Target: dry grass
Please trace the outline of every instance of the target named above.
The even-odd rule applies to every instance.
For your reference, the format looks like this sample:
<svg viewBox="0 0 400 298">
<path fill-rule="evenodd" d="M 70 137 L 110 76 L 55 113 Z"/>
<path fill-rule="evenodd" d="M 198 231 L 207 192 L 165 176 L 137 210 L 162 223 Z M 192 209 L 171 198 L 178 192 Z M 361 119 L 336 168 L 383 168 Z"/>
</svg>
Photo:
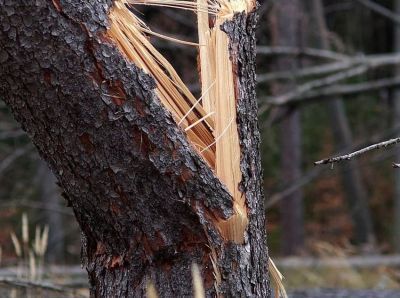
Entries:
<svg viewBox="0 0 400 298">
<path fill-rule="evenodd" d="M 44 263 L 44 257 L 47 250 L 48 242 L 49 227 L 47 225 L 42 229 L 37 225 L 35 231 L 35 236 L 31 242 L 29 235 L 29 223 L 28 216 L 24 213 L 22 216 L 21 240 L 18 239 L 17 235 L 13 232 L 10 233 L 12 243 L 13 243 L 15 253 L 18 258 L 18 277 L 23 277 L 33 281 L 42 279 Z M 26 272 L 26 276 L 22 276 L 22 272 Z"/>
</svg>

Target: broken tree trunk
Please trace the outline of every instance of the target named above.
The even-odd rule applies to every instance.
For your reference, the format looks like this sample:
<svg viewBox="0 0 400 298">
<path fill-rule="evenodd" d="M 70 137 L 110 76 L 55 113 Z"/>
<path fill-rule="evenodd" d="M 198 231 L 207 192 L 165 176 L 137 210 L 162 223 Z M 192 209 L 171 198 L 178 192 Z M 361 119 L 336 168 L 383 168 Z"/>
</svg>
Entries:
<svg viewBox="0 0 400 298">
<path fill-rule="evenodd" d="M 240 206 L 213 169 L 207 156 L 202 155 L 160 99 L 161 91 L 153 76 L 131 61 L 110 34 L 110 11 L 121 1 L 35 0 L 0 0 L 0 94 L 57 177 L 82 229 L 82 260 L 89 274 L 91 297 L 143 297 L 148 281 L 154 282 L 160 297 L 188 297 L 192 294 L 190 267 L 194 261 L 200 266 L 207 297 L 270 297 L 267 263 L 267 252 L 259 145 L 255 91 L 255 42 L 254 33 L 257 17 L 256 11 L 238 12 L 221 24 L 221 30 L 227 35 L 233 74 L 233 83 L 236 108 L 235 120 L 241 153 L 237 157 L 240 166 L 241 178 L 238 188 L 245 205 Z M 245 225 L 239 237 L 230 235 L 229 230 L 237 219 L 239 208 L 244 208 Z"/>
</svg>

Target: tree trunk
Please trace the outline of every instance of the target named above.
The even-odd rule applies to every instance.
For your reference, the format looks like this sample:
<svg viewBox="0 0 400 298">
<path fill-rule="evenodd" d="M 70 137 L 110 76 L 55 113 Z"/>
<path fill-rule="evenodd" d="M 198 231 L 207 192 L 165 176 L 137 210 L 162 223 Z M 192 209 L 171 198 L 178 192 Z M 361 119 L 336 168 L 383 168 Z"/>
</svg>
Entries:
<svg viewBox="0 0 400 298">
<path fill-rule="evenodd" d="M 289 185 L 294 183 L 300 179 L 302 174 L 301 167 L 301 119 L 300 110 L 295 108 L 289 111 L 282 123 L 281 128 L 281 171 L 282 181 Z M 298 253 L 303 248 L 304 244 L 303 193 L 301 187 L 286 198 L 280 203 L 282 235 L 281 242 L 281 251 L 286 255 L 290 255 Z M 274 9 L 271 15 L 272 29 L 271 35 L 275 46 L 288 46 L 299 47 L 300 20 L 302 12 L 302 6 L 301 1 L 295 0 L 281 0 L 274 4 Z M 299 62 L 296 58 L 290 57 L 276 58 L 275 67 L 276 71 L 294 71 L 299 67 Z M 278 95 L 292 90 L 295 86 L 295 82 L 290 82 L 286 83 L 274 83 L 273 90 L 274 95 Z"/>
<path fill-rule="evenodd" d="M 362 177 L 360 172 L 358 163 L 355 159 L 345 164 L 341 165 L 341 171 L 342 181 L 346 195 L 354 227 L 354 242 L 360 244 L 374 243 L 374 236 L 371 216 L 368 205 L 368 198 L 362 181 Z M 328 106 L 330 118 L 336 144 L 336 149 L 339 151 L 345 149 L 352 148 L 353 144 L 352 134 L 345 110 L 343 99 L 336 98 L 329 101 Z M 313 0 L 312 5 L 313 16 L 314 20 L 311 21 L 313 27 L 320 29 L 318 33 L 320 35 L 315 37 L 313 42 L 317 48 L 325 49 L 329 49 L 328 31 L 327 31 L 322 1 L 320 0 Z"/>
<path fill-rule="evenodd" d="M 237 14 L 222 26 L 230 40 L 229 47 L 236 77 L 237 111 L 237 123 L 241 150 L 240 161 L 242 180 L 239 186 L 246 199 L 248 222 L 241 244 L 224 238 L 220 232 L 218 224 L 225 222 L 234 214 L 232 197 L 208 165 L 189 142 L 186 135 L 157 97 L 154 79 L 127 60 L 107 35 L 108 13 L 115 1 L 41 0 L 0 0 L 0 94 L 51 168 L 64 190 L 82 231 L 82 252 L 83 264 L 88 272 L 92 297 L 143 297 L 148 281 L 152 281 L 161 297 L 190 297 L 192 292 L 190 266 L 194 262 L 200 265 L 207 297 L 270 297 L 264 210 L 255 89 L 255 41 L 254 34 L 257 17 L 255 12 Z"/>
</svg>

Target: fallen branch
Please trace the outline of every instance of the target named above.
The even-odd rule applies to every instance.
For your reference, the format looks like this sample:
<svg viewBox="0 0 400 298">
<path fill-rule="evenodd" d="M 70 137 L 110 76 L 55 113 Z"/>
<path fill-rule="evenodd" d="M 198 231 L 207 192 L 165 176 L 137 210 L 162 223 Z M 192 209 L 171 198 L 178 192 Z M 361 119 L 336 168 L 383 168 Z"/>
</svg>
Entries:
<svg viewBox="0 0 400 298">
<path fill-rule="evenodd" d="M 375 268 L 379 266 L 383 266 L 394 267 L 400 265 L 400 255 L 378 255 L 374 256 L 362 256 L 340 257 L 328 257 L 318 258 L 306 257 L 308 258 L 300 257 L 291 257 L 274 260 L 279 267 L 286 269 L 293 268 L 313 268 L 313 270 L 317 268 L 336 268 L 345 267 L 368 268 Z"/>
<path fill-rule="evenodd" d="M 344 160 L 349 160 L 355 157 L 366 153 L 367 152 L 378 149 L 383 148 L 385 148 L 391 145 L 394 145 L 400 142 L 400 138 L 396 138 L 394 139 L 393 139 L 375 144 L 359 150 L 349 154 L 331 158 L 321 160 L 314 163 L 314 165 L 329 164 L 340 162 Z"/>
<path fill-rule="evenodd" d="M 65 292 L 69 290 L 63 288 L 59 286 L 54 285 L 47 282 L 43 282 L 26 280 L 14 278 L 6 277 L 0 277 L 0 284 L 10 285 L 10 286 L 26 288 L 38 288 L 59 292 Z"/>
</svg>

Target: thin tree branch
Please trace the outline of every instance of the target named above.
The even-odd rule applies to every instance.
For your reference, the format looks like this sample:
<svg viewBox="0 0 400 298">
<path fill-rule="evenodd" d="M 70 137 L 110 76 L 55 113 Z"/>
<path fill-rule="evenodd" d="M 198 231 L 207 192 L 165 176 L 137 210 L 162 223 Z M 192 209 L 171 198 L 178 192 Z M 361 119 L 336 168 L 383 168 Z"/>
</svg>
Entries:
<svg viewBox="0 0 400 298">
<path fill-rule="evenodd" d="M 19 129 L 18 130 L 12 131 L 8 131 L 0 132 L 0 140 L 10 139 L 15 138 L 17 138 L 21 136 L 26 135 L 26 134 L 23 130 Z"/>
<path fill-rule="evenodd" d="M 348 84 L 328 86 L 327 87 L 311 91 L 299 96 L 293 98 L 284 104 L 300 104 L 315 100 L 327 99 L 340 96 L 340 97 L 345 96 L 373 91 L 395 87 L 400 85 L 400 76 L 396 77 L 370 81 L 365 82 L 356 84 Z M 275 98 L 269 96 L 267 97 L 261 97 L 259 102 L 266 102 L 272 106 L 278 106 L 282 103 L 277 102 Z"/>
<path fill-rule="evenodd" d="M 1 177 L 3 172 L 17 159 L 25 154 L 30 150 L 32 149 L 31 143 L 21 148 L 16 149 L 15 151 L 0 162 L 0 177 Z"/>
<path fill-rule="evenodd" d="M 328 74 L 333 72 L 340 71 L 359 65 L 363 65 L 371 69 L 380 67 L 400 64 L 400 53 L 388 53 L 390 54 L 368 55 L 369 56 L 360 55 L 342 60 L 342 61 L 325 64 L 322 65 L 309 67 L 297 70 L 290 70 L 265 74 L 258 75 L 257 80 L 260 84 L 266 82 L 273 80 L 298 80 L 310 76 L 319 76 Z"/>
<path fill-rule="evenodd" d="M 354 0 L 356 1 L 364 6 L 377 13 L 385 17 L 398 25 L 400 25 L 400 16 L 383 6 L 376 3 L 376 2 L 369 0 Z"/>
<path fill-rule="evenodd" d="M 349 56 L 337 52 L 326 50 L 322 50 L 314 48 L 298 48 L 294 47 L 276 46 L 272 47 L 268 46 L 259 46 L 257 49 L 257 54 L 264 55 L 282 55 L 303 56 L 307 56 L 315 58 L 338 61 L 342 61 L 350 58 Z"/>
<path fill-rule="evenodd" d="M 286 104 L 296 98 L 303 95 L 305 93 L 317 88 L 322 87 L 327 85 L 331 85 L 335 83 L 364 73 L 369 69 L 363 65 L 338 73 L 334 74 L 330 76 L 320 79 L 308 82 L 302 85 L 296 87 L 291 91 L 285 94 L 279 96 L 274 98 L 275 105 L 282 105 Z M 260 108 L 260 113 L 263 113 L 268 107 L 268 101 L 264 106 Z"/>
<path fill-rule="evenodd" d="M 320 174 L 327 169 L 323 167 L 315 167 L 302 176 L 302 178 L 297 180 L 292 184 L 286 187 L 281 191 L 271 195 L 268 199 L 265 208 L 269 209 L 275 204 L 284 199 L 299 188 L 304 186 L 311 182 L 316 178 L 320 176 Z M 400 125 L 396 125 L 388 131 L 383 134 L 377 134 L 372 136 L 368 140 L 353 146 L 339 151 L 337 155 L 341 154 L 349 150 L 358 150 L 366 146 L 366 144 L 373 143 L 377 143 L 399 133 L 400 129 Z M 382 154 L 379 155 L 379 158 L 372 158 L 372 162 L 379 162 L 382 160 L 392 156 L 393 152 L 382 159 Z"/>
<path fill-rule="evenodd" d="M 307 184 L 314 180 L 324 169 L 325 168 L 315 168 L 311 170 L 305 175 L 302 175 L 301 179 L 298 180 L 282 191 L 277 193 L 270 196 L 266 202 L 265 207 L 265 209 L 269 209 L 276 204 Z"/>
<path fill-rule="evenodd" d="M 372 150 L 374 150 L 388 147 L 389 146 L 394 145 L 400 142 L 400 138 L 395 138 L 390 140 L 371 145 L 367 147 L 351 153 L 349 154 L 325 159 L 315 162 L 314 165 L 329 164 L 340 162 L 344 160 L 350 160 L 355 157 L 366 153 Z"/>
</svg>

